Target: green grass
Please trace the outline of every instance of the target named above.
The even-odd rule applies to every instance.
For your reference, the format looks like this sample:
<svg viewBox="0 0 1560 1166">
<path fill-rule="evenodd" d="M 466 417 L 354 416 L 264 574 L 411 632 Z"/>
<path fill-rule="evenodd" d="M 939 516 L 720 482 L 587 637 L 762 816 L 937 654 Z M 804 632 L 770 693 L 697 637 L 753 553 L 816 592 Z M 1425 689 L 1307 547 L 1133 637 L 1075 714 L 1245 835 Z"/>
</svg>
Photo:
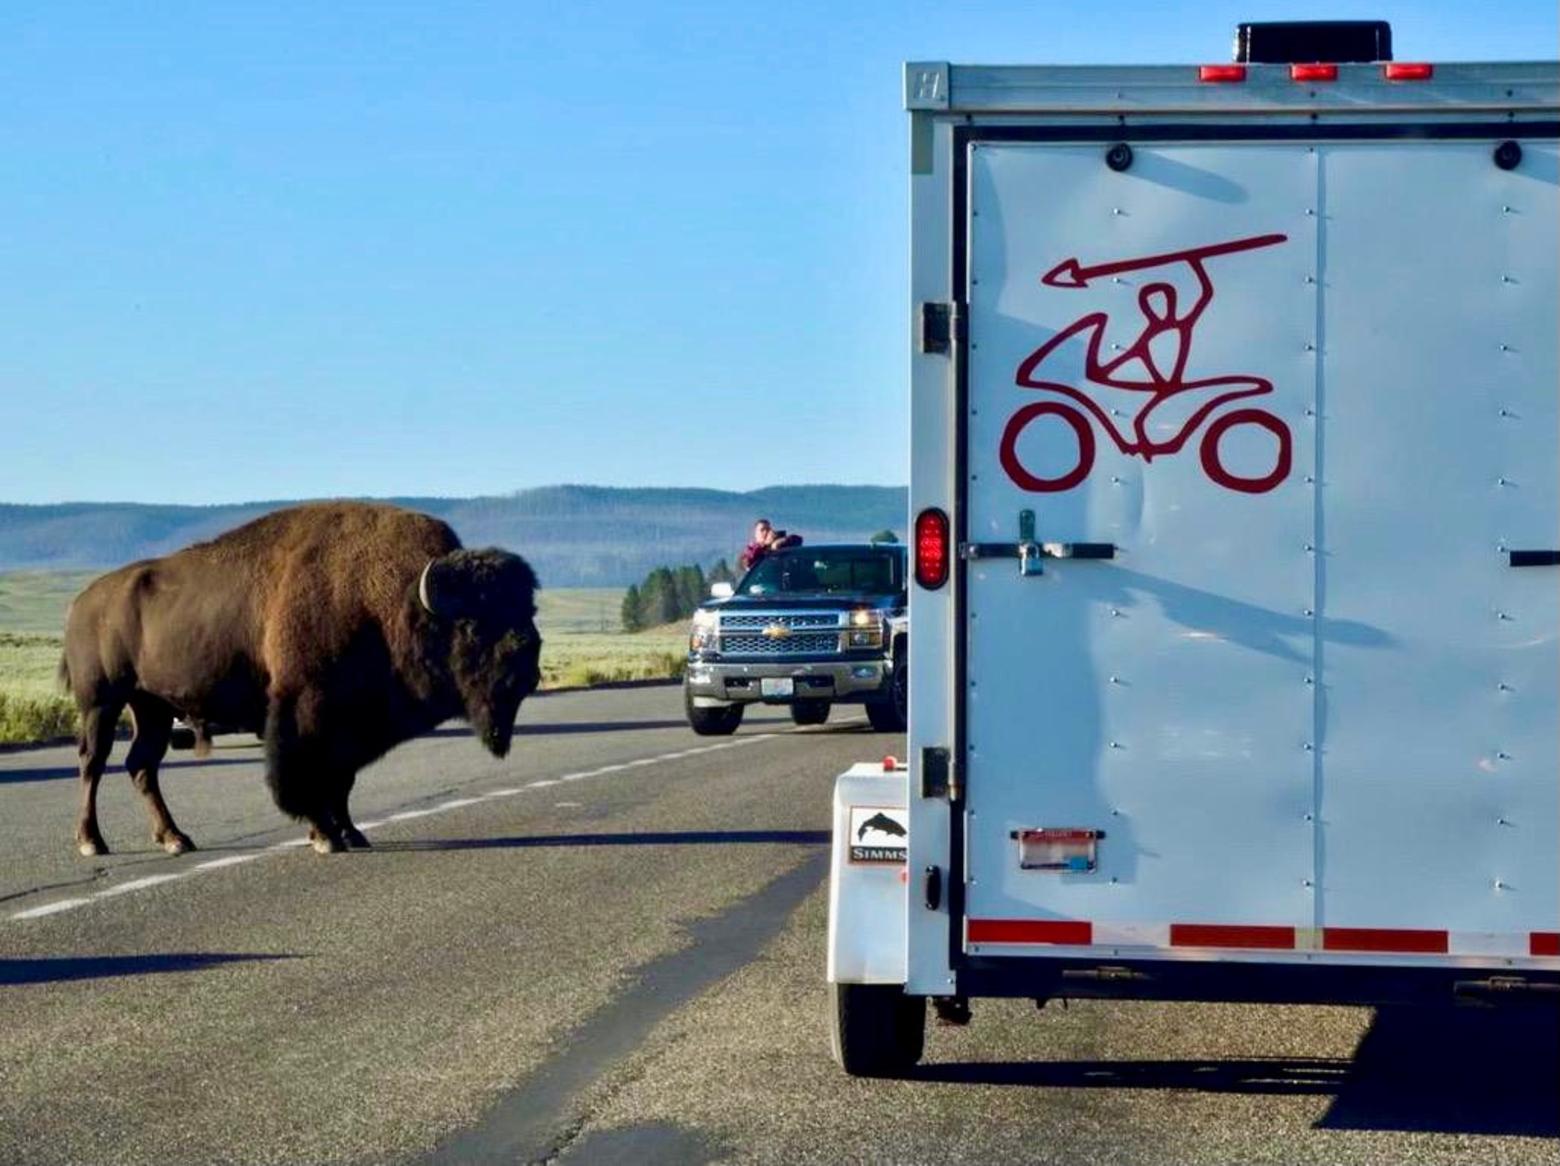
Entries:
<svg viewBox="0 0 1560 1166">
<path fill-rule="evenodd" d="M 0 572 L 0 743 L 35 741 L 75 732 L 74 706 L 58 690 L 55 679 L 66 607 L 73 596 L 96 575 L 91 572 Z M 624 590 L 613 588 L 542 589 L 538 598 L 538 625 L 544 638 L 542 661 L 543 688 L 590 686 L 610 682 L 680 676 L 686 649 L 686 628 L 681 623 L 630 634 L 619 630 L 618 614 Z"/>
</svg>

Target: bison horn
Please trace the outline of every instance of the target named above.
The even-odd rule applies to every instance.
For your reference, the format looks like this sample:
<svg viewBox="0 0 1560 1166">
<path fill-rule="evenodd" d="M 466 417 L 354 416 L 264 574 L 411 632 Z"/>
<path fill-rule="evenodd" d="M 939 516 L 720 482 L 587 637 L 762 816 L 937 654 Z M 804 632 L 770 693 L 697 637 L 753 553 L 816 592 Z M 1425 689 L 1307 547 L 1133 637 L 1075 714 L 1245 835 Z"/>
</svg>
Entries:
<svg viewBox="0 0 1560 1166">
<path fill-rule="evenodd" d="M 418 586 L 418 597 L 423 607 L 431 614 L 437 615 L 438 613 L 430 599 L 428 588 L 428 578 L 435 560 L 430 559 L 420 575 Z"/>
</svg>

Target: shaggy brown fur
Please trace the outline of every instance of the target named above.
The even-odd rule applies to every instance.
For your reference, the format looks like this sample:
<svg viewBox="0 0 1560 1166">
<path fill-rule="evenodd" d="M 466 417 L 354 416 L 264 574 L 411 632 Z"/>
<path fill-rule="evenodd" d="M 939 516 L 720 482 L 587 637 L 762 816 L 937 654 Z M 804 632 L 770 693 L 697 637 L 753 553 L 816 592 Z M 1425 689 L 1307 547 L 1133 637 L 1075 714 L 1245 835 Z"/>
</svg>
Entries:
<svg viewBox="0 0 1560 1166">
<path fill-rule="evenodd" d="M 253 730 L 265 737 L 268 784 L 280 809 L 310 823 L 314 846 L 323 852 L 368 842 L 352 824 L 346 804 L 357 771 L 395 745 L 453 716 L 465 716 L 492 753 L 507 753 L 518 705 L 538 685 L 540 640 L 534 624 L 535 577 L 522 558 L 497 549 L 465 550 L 445 522 L 381 503 L 331 502 L 280 510 L 217 538 L 162 558 L 132 564 L 98 578 L 75 599 L 68 614 L 61 675 L 81 709 L 82 806 L 76 841 L 82 854 L 107 853 L 96 819 L 95 796 L 120 712 L 128 705 L 136 728 L 126 765 L 147 802 L 155 840 L 172 854 L 194 848 L 172 820 L 158 788 L 157 772 L 175 715 Z"/>
</svg>

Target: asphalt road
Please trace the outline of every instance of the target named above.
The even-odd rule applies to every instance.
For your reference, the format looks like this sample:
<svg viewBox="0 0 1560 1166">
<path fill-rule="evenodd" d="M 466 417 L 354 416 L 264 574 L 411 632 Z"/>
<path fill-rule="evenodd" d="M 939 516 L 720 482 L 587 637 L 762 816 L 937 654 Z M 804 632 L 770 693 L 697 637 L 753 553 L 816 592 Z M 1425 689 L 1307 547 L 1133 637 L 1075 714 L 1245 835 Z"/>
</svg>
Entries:
<svg viewBox="0 0 1560 1166">
<path fill-rule="evenodd" d="M 302 836 L 268 804 L 254 745 L 229 737 L 205 764 L 178 754 L 163 783 L 174 816 L 202 849 L 173 859 L 152 848 L 143 812 L 121 771 L 106 777 L 100 816 L 112 856 L 80 859 L 71 844 L 77 794 L 72 751 L 53 749 L 0 754 L 0 1163 L 308 1163 L 1091 1162 L 1548 1163 L 1560 1157 L 1560 1025 L 1553 1014 L 1083 1003 L 1066 1007 L 977 1000 L 971 1027 L 930 1030 L 925 1066 L 912 1081 L 848 1080 L 828 1059 L 823 968 L 829 794 L 834 775 L 852 762 L 903 750 L 903 737 L 872 734 L 851 708 L 820 729 L 794 730 L 784 713 L 760 712 L 733 739 L 699 739 L 684 727 L 676 688 L 551 695 L 528 702 L 510 759 L 493 761 L 457 725 L 402 747 L 360 778 L 353 809 L 376 849 L 326 857 L 290 845 Z"/>
</svg>

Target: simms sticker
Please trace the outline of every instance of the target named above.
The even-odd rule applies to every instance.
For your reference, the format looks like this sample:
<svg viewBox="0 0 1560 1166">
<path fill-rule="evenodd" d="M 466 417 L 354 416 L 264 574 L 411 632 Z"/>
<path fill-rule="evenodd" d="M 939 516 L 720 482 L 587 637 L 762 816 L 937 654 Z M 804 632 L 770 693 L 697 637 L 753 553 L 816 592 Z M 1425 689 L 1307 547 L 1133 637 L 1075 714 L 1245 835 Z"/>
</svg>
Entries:
<svg viewBox="0 0 1560 1166">
<path fill-rule="evenodd" d="M 908 813 L 905 809 L 852 806 L 850 813 L 849 861 L 856 863 L 904 863 L 907 857 Z"/>
</svg>

